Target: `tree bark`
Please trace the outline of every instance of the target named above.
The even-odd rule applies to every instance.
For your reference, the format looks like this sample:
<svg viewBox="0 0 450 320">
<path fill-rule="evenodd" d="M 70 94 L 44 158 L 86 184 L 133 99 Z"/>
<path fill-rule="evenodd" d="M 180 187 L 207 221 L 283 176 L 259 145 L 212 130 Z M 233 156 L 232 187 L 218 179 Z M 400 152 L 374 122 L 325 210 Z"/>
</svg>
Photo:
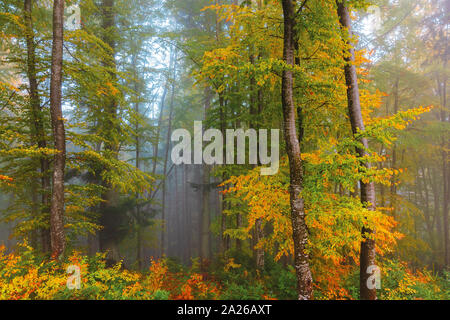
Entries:
<svg viewBox="0 0 450 320">
<path fill-rule="evenodd" d="M 159 114 L 157 129 L 156 136 L 156 141 L 154 142 L 153 149 L 153 163 L 152 174 L 155 175 L 157 166 L 157 162 L 159 149 L 160 133 L 162 125 L 164 108 L 165 104 L 165 100 L 167 95 L 168 81 L 169 80 L 167 80 L 163 90 L 163 93 L 161 98 Z"/>
<path fill-rule="evenodd" d="M 445 268 L 449 269 L 450 261 L 450 249 L 449 226 L 449 217 L 450 191 L 450 171 L 448 166 L 449 158 L 449 154 L 450 144 L 448 138 L 443 137 L 442 142 L 442 154 L 443 160 L 442 164 L 443 180 L 443 218 L 444 256 L 444 262 Z M 450 118 L 446 112 L 447 108 L 447 75 L 445 74 L 443 78 L 442 85 L 442 90 L 437 90 L 440 92 L 442 104 L 441 115 L 441 122 L 450 122 Z M 443 70 L 447 70 L 448 58 L 447 59 L 448 46 L 448 42 L 447 40 L 445 53 L 443 57 Z"/>
<path fill-rule="evenodd" d="M 112 264 L 120 260 L 120 256 L 118 242 L 117 233 L 118 225 L 113 213 L 119 203 L 119 194 L 111 185 L 108 181 L 102 179 L 101 184 L 106 190 L 102 196 L 100 223 L 103 227 L 99 234 L 99 244 L 101 252 L 108 252 L 108 256 L 107 260 Z M 117 69 L 115 60 L 116 50 L 116 43 L 115 0 L 102 0 L 100 9 L 102 28 L 101 38 L 112 50 L 108 58 L 105 57 L 101 64 L 112 69 L 109 73 L 112 83 L 116 85 L 117 79 L 115 71 Z M 105 97 L 104 114 L 102 121 L 104 129 L 104 139 L 105 137 L 104 149 L 108 152 L 110 157 L 117 159 L 120 147 L 117 137 L 121 129 L 117 123 L 118 102 L 117 98 L 113 95 Z"/>
<path fill-rule="evenodd" d="M 390 193 L 390 204 L 393 210 L 392 214 L 395 219 L 397 215 L 396 211 L 397 203 L 396 205 L 397 193 L 397 188 L 396 184 L 398 179 L 394 174 L 391 180 Z M 397 76 L 394 87 L 394 114 L 397 114 L 399 107 L 399 76 Z M 397 147 L 396 142 L 393 143 L 391 168 L 394 170 L 397 168 Z"/>
<path fill-rule="evenodd" d="M 135 193 L 136 203 L 135 209 L 136 219 L 135 217 L 136 223 L 136 256 L 137 264 L 140 271 L 142 268 L 142 222 L 140 206 L 139 201 L 139 193 Z M 135 127 L 136 136 L 135 145 L 135 165 L 137 170 L 140 170 L 140 154 L 141 150 L 140 139 L 140 132 L 139 119 L 140 113 L 139 102 L 136 102 L 135 105 L 136 120 Z M 135 55 L 133 58 L 135 68 L 136 66 L 137 60 Z M 138 86 L 136 81 L 135 84 L 135 91 L 138 92 Z M 134 75 L 137 77 L 137 70 Z"/>
<path fill-rule="evenodd" d="M 206 164 L 203 164 L 203 171 L 202 194 L 202 206 L 200 232 L 200 247 L 200 256 L 202 261 L 209 258 L 210 248 L 209 230 L 210 228 L 210 166 Z M 211 107 L 211 101 L 212 95 L 211 88 L 207 86 L 204 93 L 205 97 L 204 108 L 204 120 L 207 120 L 209 111 Z"/>
<path fill-rule="evenodd" d="M 346 39 L 347 44 L 349 44 L 349 51 L 345 55 L 345 65 L 344 69 L 347 88 L 348 107 L 352 130 L 354 135 L 365 130 L 362 115 L 356 69 L 354 64 L 355 60 L 355 55 L 354 50 L 350 43 L 349 39 Z M 360 261 L 360 298 L 364 300 L 376 300 L 376 288 L 370 289 L 367 282 L 371 274 L 367 273 L 368 267 L 375 265 L 375 242 L 371 237 L 375 232 L 370 229 L 363 226 L 362 233 L 363 241 L 361 242 Z M 363 184 L 360 180 L 361 197 L 361 201 L 369 210 L 374 211 L 376 203 L 375 190 L 374 183 Z M 339 21 L 344 29 L 348 30 L 349 38 L 351 37 L 351 18 L 345 1 L 337 1 Z M 360 157 L 367 156 L 368 140 L 364 137 L 360 141 L 364 148 L 358 148 L 356 150 Z M 369 169 L 370 163 L 363 164 Z"/>
<path fill-rule="evenodd" d="M 220 251 L 223 255 L 229 248 L 230 237 L 225 234 L 227 226 L 227 216 L 224 212 L 227 208 L 226 195 L 221 193 L 221 230 L 220 232 L 221 236 L 220 247 L 221 247 Z M 226 111 L 225 100 L 222 93 L 219 93 L 219 109 L 220 115 L 219 113 L 220 123 L 220 129 L 222 136 L 226 137 Z M 224 145 L 223 159 L 223 163 L 225 163 L 226 151 Z M 222 182 L 227 180 L 226 174 L 224 172 L 222 175 Z"/>
<path fill-rule="evenodd" d="M 264 95 L 261 86 L 259 89 L 254 75 L 250 75 L 250 127 L 258 131 L 260 126 L 259 121 L 259 117 L 262 111 Z M 253 251 L 255 261 L 257 270 L 263 270 L 265 261 L 264 258 L 264 248 L 254 248 L 256 246 L 263 240 L 264 234 L 262 219 L 260 218 L 255 221 L 254 232 Z M 261 49 L 259 48 L 255 49 L 253 45 L 250 48 L 250 63 L 255 66 L 256 59 L 261 57 Z M 258 10 L 262 9 L 262 4 L 258 1 L 257 6 Z M 251 2 L 247 4 L 251 9 Z M 258 54 L 254 53 L 258 50 Z M 258 143 L 258 150 L 259 148 L 259 141 Z"/>
<path fill-rule="evenodd" d="M 24 0 L 24 17 L 26 30 L 27 64 L 27 76 L 29 81 L 30 99 L 30 103 L 32 119 L 32 128 L 36 141 L 37 146 L 42 149 L 47 147 L 47 144 L 40 103 L 40 98 L 38 90 L 37 74 L 36 69 L 36 61 L 34 35 L 34 31 L 32 19 L 32 0 Z M 50 199 L 49 195 L 50 183 L 50 177 L 48 173 L 50 166 L 49 160 L 46 156 L 42 156 L 40 160 L 41 186 L 41 203 L 42 205 L 41 214 L 48 213 L 50 206 Z M 42 251 L 45 252 L 50 252 L 51 247 L 49 230 L 44 228 L 40 230 L 41 235 Z"/>
<path fill-rule="evenodd" d="M 294 79 L 293 70 L 287 67 L 282 74 L 282 103 L 284 122 L 284 132 L 286 143 L 286 150 L 288 155 L 290 168 L 290 194 L 291 216 L 293 231 L 294 250 L 295 260 L 295 267 L 298 283 L 297 287 L 299 300 L 309 300 L 312 296 L 312 277 L 309 265 L 309 259 L 306 249 L 308 242 L 308 233 L 305 219 L 304 200 L 301 195 L 303 182 L 303 170 L 300 146 L 296 130 L 295 107 L 293 92 Z M 290 67 L 294 67 L 295 51 L 295 46 L 294 42 L 295 36 L 296 21 L 294 3 L 292 0 L 283 0 L 282 2 L 284 17 L 284 39 L 283 58 L 286 64 Z"/>
<path fill-rule="evenodd" d="M 170 64 L 173 66 L 173 79 L 171 89 L 171 93 L 169 109 L 169 115 L 167 133 L 166 142 L 165 157 L 163 171 L 164 178 L 166 179 L 169 150 L 170 148 L 170 140 L 172 128 L 172 120 L 173 114 L 175 89 L 176 69 L 176 65 L 177 55 L 175 51 L 172 55 Z M 165 253 L 165 244 L 166 240 L 165 239 L 166 227 L 167 225 L 165 219 L 166 219 L 165 214 L 166 182 L 166 180 L 164 180 L 163 184 L 163 188 L 162 193 L 163 191 L 162 202 L 162 213 L 163 229 L 161 235 L 161 257 L 163 257 Z"/>
<path fill-rule="evenodd" d="M 64 179 L 66 152 L 65 131 L 62 110 L 62 77 L 63 55 L 63 26 L 64 0 L 54 0 L 53 13 L 53 33 L 52 56 L 51 71 L 50 94 L 50 107 L 51 119 L 55 149 L 58 151 L 54 158 L 54 165 L 52 181 L 53 186 L 50 213 L 51 237 L 51 243 L 52 257 L 59 259 L 64 254 L 65 246 L 64 221 Z"/>
</svg>

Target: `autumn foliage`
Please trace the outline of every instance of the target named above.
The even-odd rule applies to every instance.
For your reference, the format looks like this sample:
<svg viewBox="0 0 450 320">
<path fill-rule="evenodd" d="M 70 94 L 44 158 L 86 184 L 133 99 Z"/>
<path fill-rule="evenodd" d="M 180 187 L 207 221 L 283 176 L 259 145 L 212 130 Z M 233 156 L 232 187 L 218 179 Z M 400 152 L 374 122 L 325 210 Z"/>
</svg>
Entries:
<svg viewBox="0 0 450 320">
<path fill-rule="evenodd" d="M 111 267 L 106 267 L 105 254 L 98 254 L 94 257 L 90 258 L 76 251 L 63 262 L 49 261 L 38 257 L 32 248 L 25 243 L 20 246 L 19 253 L 5 254 L 5 247 L 0 247 L 0 299 L 17 300 L 23 299 L 27 300 L 34 299 L 42 300 L 61 299 L 98 299 L 115 300 L 128 299 L 132 300 L 179 299 L 187 300 L 198 299 L 216 299 L 220 297 L 220 285 L 215 282 L 203 279 L 201 274 L 193 272 L 176 272 L 170 271 L 165 260 L 153 260 L 148 271 L 143 273 L 127 270 L 119 263 Z M 67 283 L 70 275 L 65 272 L 70 264 L 80 268 L 81 289 L 68 290 Z"/>
<path fill-rule="evenodd" d="M 106 267 L 105 256 L 101 254 L 91 258 L 76 252 L 62 262 L 51 261 L 41 258 L 26 244 L 21 244 L 18 249 L 18 253 L 6 253 L 4 247 L 0 247 L 0 299 L 18 300 L 91 299 L 116 300 L 151 300 L 180 299 L 184 300 L 199 299 L 285 299 L 295 297 L 295 289 L 292 284 L 293 271 L 274 270 L 270 273 L 254 277 L 241 265 L 229 260 L 221 265 L 221 272 L 216 264 L 209 272 L 214 279 L 207 279 L 200 273 L 195 271 L 195 262 L 191 270 L 181 270 L 168 260 L 153 260 L 148 270 L 142 273 L 125 269 L 120 262 L 112 267 Z M 383 284 L 382 299 L 448 299 L 448 286 L 427 270 L 419 270 L 413 273 L 405 264 L 385 259 L 383 267 Z M 316 267 L 314 272 L 317 280 L 316 291 L 316 299 L 357 299 L 356 287 L 352 284 L 352 271 L 350 267 L 339 269 L 331 265 L 328 269 L 330 276 L 323 281 Z M 70 275 L 66 273 L 68 265 L 74 265 L 80 268 L 81 288 L 71 290 L 66 286 Z M 332 281 L 334 276 L 338 279 L 343 281 Z M 340 270 L 333 273 L 333 269 Z"/>
</svg>

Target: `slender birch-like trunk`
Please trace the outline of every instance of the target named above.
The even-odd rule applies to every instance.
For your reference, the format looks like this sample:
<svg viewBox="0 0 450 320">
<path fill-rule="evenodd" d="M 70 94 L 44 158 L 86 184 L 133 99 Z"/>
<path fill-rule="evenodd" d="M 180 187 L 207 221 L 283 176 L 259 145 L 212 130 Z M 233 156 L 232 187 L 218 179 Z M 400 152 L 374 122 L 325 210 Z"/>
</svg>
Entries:
<svg viewBox="0 0 450 320">
<path fill-rule="evenodd" d="M 354 135 L 365 130 L 362 116 L 358 83 L 356 68 L 354 64 L 355 60 L 355 53 L 353 47 L 349 46 L 349 52 L 345 56 L 345 65 L 344 69 L 347 88 L 348 107 L 352 130 Z M 361 242 L 360 261 L 360 298 L 363 300 L 376 300 L 376 287 L 368 285 L 368 280 L 371 275 L 368 271 L 368 268 L 376 264 L 375 241 L 370 237 L 374 234 L 373 230 L 363 227 L 362 231 L 363 241 Z M 366 205 L 369 210 L 375 210 L 376 200 L 374 183 L 364 183 L 360 180 L 361 202 Z M 345 1 L 337 1 L 338 14 L 341 26 L 348 31 L 350 39 L 352 33 L 351 30 L 351 18 Z M 367 155 L 368 143 L 367 138 L 361 138 L 360 141 L 364 148 L 357 148 L 357 152 L 361 158 Z M 363 164 L 370 169 L 370 163 Z M 350 44 L 347 38 L 346 43 Z"/>
<path fill-rule="evenodd" d="M 284 122 L 284 134 L 286 142 L 286 150 L 289 158 L 290 172 L 290 194 L 291 216 L 293 231 L 295 268 L 298 282 L 298 300 L 309 300 L 312 296 L 312 277 L 309 265 L 309 257 L 306 251 L 306 247 L 308 242 L 308 233 L 305 219 L 304 200 L 301 195 L 303 182 L 303 170 L 300 146 L 297 134 L 294 97 L 293 91 L 294 83 L 294 77 L 293 70 L 286 67 L 282 74 L 282 103 Z M 286 64 L 290 67 L 294 67 L 295 51 L 295 30 L 296 26 L 294 0 L 283 0 L 282 2 L 284 17 L 284 39 L 283 58 Z"/>
</svg>

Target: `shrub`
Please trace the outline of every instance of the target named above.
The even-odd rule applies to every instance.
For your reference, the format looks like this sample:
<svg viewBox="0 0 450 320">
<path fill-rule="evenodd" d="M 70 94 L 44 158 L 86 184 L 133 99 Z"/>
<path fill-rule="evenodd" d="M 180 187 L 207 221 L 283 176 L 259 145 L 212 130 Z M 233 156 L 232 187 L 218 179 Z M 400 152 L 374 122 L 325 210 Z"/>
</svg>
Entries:
<svg viewBox="0 0 450 320">
<path fill-rule="evenodd" d="M 125 270 L 120 262 L 110 268 L 106 266 L 105 254 L 98 254 L 93 257 L 87 257 L 78 252 L 74 252 L 67 258 L 60 262 L 50 260 L 46 260 L 38 255 L 25 242 L 17 253 L 5 254 L 5 248 L 0 246 L 0 299 L 19 300 L 17 299 L 60 300 L 70 299 L 85 300 L 97 299 L 108 300 L 156 300 L 179 299 L 216 299 L 219 295 L 218 285 L 210 281 L 205 281 L 201 275 L 196 273 L 186 273 L 182 271 L 176 272 L 170 271 L 166 260 L 152 261 L 149 271 L 145 273 L 141 273 Z M 80 269 L 81 288 L 72 290 L 67 287 L 67 281 L 69 276 L 66 271 L 69 265 L 77 265 Z"/>
</svg>

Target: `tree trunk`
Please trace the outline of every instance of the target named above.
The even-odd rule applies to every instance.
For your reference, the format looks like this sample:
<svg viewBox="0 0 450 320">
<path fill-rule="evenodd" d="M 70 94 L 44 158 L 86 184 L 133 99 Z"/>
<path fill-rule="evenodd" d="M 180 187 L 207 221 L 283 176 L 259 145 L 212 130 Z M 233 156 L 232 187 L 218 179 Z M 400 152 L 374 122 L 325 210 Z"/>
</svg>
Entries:
<svg viewBox="0 0 450 320">
<path fill-rule="evenodd" d="M 300 146 L 296 130 L 295 107 L 293 93 L 294 77 L 292 69 L 284 69 L 282 75 L 282 102 L 284 122 L 284 133 L 286 141 L 286 150 L 289 158 L 290 172 L 290 194 L 291 216 L 293 232 L 295 263 L 295 268 L 298 281 L 298 300 L 309 300 L 312 296 L 312 277 L 309 265 L 309 259 L 306 249 L 308 241 L 308 233 L 305 219 L 304 200 L 301 195 L 303 180 L 303 170 Z M 296 25 L 294 4 L 292 0 L 283 0 L 282 2 L 284 17 L 284 38 L 283 59 L 288 66 L 294 66 L 295 31 Z"/>
<path fill-rule="evenodd" d="M 170 142 L 172 122 L 174 103 L 175 88 L 176 70 L 176 63 L 177 57 L 176 52 L 172 54 L 171 61 L 171 65 L 173 65 L 173 78 L 171 90 L 171 95 L 170 99 L 169 112 L 168 124 L 166 142 L 165 157 L 163 171 L 164 179 L 167 179 L 166 175 L 167 173 L 168 155 L 169 157 Z M 166 227 L 167 225 L 165 219 L 166 219 L 165 214 L 166 182 L 166 180 L 164 180 L 163 185 L 162 213 L 163 229 L 161 235 L 161 257 L 163 257 L 165 253 L 165 246 L 166 238 L 165 240 Z"/>
<path fill-rule="evenodd" d="M 40 103 L 40 99 L 38 91 L 38 87 L 36 67 L 36 62 L 34 36 L 34 31 L 32 19 L 32 0 L 24 0 L 24 16 L 26 31 L 27 63 L 27 76 L 29 81 L 30 99 L 30 103 L 32 118 L 32 127 L 33 133 L 36 138 L 36 143 L 39 148 L 43 149 L 47 147 L 47 144 Z M 40 213 L 43 214 L 48 213 L 50 206 L 50 199 L 49 195 L 50 183 L 50 177 L 48 173 L 50 166 L 49 160 L 46 156 L 42 156 L 40 160 L 41 186 L 41 200 L 42 208 Z M 49 230 L 44 228 L 40 230 L 41 235 L 42 251 L 45 252 L 50 252 L 51 247 Z"/>
<path fill-rule="evenodd" d="M 168 81 L 166 81 L 161 99 L 160 105 L 159 116 L 156 135 L 156 139 L 153 146 L 153 163 L 152 174 L 155 175 L 156 171 L 158 154 L 159 150 L 160 133 L 162 125 L 164 108 L 165 104 L 165 100 L 167 95 Z"/>
<path fill-rule="evenodd" d="M 221 249 L 220 251 L 223 255 L 229 248 L 229 236 L 225 235 L 225 233 L 227 226 L 227 216 L 224 212 L 227 208 L 226 195 L 221 193 L 221 232 L 220 230 L 221 238 L 221 243 L 220 245 Z M 219 113 L 220 121 L 220 129 L 222 136 L 226 137 L 226 111 L 224 98 L 222 93 L 219 93 L 219 107 L 220 115 Z M 225 163 L 226 151 L 224 145 L 223 160 L 224 165 Z M 227 180 L 226 174 L 224 172 L 222 175 L 222 182 Z"/>
<path fill-rule="evenodd" d="M 450 263 L 450 249 L 449 226 L 449 218 L 450 186 L 450 171 L 448 167 L 449 157 L 449 152 L 450 146 L 449 139 L 444 137 L 442 143 L 443 149 L 442 153 L 443 159 L 442 167 L 444 184 L 443 182 L 443 218 L 444 256 L 444 265 L 448 270 Z M 441 110 L 441 122 L 450 122 L 450 118 L 446 112 L 447 108 L 447 74 L 444 74 L 442 86 L 442 90 L 438 90 L 441 92 L 442 109 Z M 447 57 L 448 49 L 447 51 L 448 42 L 447 40 L 445 54 L 443 58 L 443 70 L 447 70 Z"/>
<path fill-rule="evenodd" d="M 102 252 L 108 252 L 108 259 L 109 263 L 115 263 L 120 260 L 118 239 L 116 233 L 118 227 L 116 219 L 112 215 L 119 203 L 119 193 L 112 187 L 108 181 L 104 180 L 100 182 L 106 191 L 102 195 L 103 202 L 101 206 L 100 224 L 104 227 L 99 233 L 99 247 Z M 110 59 L 104 58 L 103 65 L 112 69 L 109 73 L 111 80 L 114 84 L 118 81 L 115 71 L 117 69 L 115 60 L 116 48 L 116 43 L 115 36 L 116 32 L 115 21 L 115 0 L 102 0 L 101 7 L 102 30 L 101 39 L 112 49 Z M 105 117 L 102 121 L 104 121 L 104 135 L 105 141 L 104 148 L 113 158 L 117 159 L 120 147 L 117 136 L 119 134 L 120 128 L 117 123 L 118 102 L 116 97 L 112 95 L 105 97 L 104 109 Z"/>
<path fill-rule="evenodd" d="M 65 247 L 64 220 L 64 179 L 66 152 L 65 131 L 62 110 L 62 76 L 63 54 L 63 26 L 64 4 L 64 0 L 54 0 L 53 13 L 53 33 L 52 56 L 51 71 L 50 94 L 50 106 L 51 120 L 54 139 L 54 143 L 57 153 L 54 158 L 54 167 L 52 180 L 53 186 L 50 212 L 51 242 L 52 257 L 57 259 L 61 258 L 64 253 Z"/>
<path fill-rule="evenodd" d="M 187 194 L 187 183 L 188 185 L 187 175 L 186 164 L 182 164 L 182 205 L 183 203 L 182 210 L 183 214 L 182 217 L 182 223 L 184 226 L 183 230 L 184 232 L 181 238 L 184 239 L 181 243 L 183 255 L 183 260 L 186 265 L 191 257 L 190 252 L 191 243 L 190 223 L 191 219 L 190 218 L 190 211 Z"/>
<path fill-rule="evenodd" d="M 200 254 L 201 260 L 208 259 L 210 251 L 209 231 L 210 227 L 210 166 L 206 164 L 203 164 L 203 170 L 202 193 L 202 204 L 200 232 L 200 247 Z M 204 119 L 206 123 L 209 111 L 211 107 L 211 99 L 212 95 L 210 87 L 206 86 L 204 96 L 205 94 L 204 112 Z"/>
<path fill-rule="evenodd" d="M 351 28 L 351 18 L 345 1 L 341 2 L 337 1 L 339 21 L 344 29 L 348 30 L 349 38 L 345 41 L 350 45 L 348 54 L 345 54 L 345 75 L 347 88 L 348 106 L 352 130 L 355 135 L 360 131 L 365 131 L 361 110 L 359 91 L 357 79 L 356 68 L 354 64 L 355 60 L 355 55 L 354 50 L 349 41 L 352 35 Z M 364 300 L 376 300 L 376 288 L 370 289 L 367 282 L 371 274 L 368 274 L 368 268 L 375 265 L 375 241 L 370 237 L 374 234 L 373 230 L 363 227 L 362 232 L 363 241 L 361 242 L 360 263 L 360 298 Z M 369 210 L 375 210 L 376 200 L 374 183 L 363 184 L 361 180 L 360 184 L 361 190 L 361 202 L 367 206 Z M 368 143 L 366 138 L 362 138 L 360 141 L 365 148 L 357 148 L 357 152 L 361 158 L 367 155 Z M 370 163 L 363 164 L 370 169 Z"/>
<path fill-rule="evenodd" d="M 263 93 L 262 88 L 257 88 L 256 78 L 253 74 L 250 77 L 250 128 L 254 129 L 258 131 L 259 127 L 259 123 L 258 119 L 262 111 L 263 105 Z M 257 270 L 264 270 L 264 248 L 254 248 L 257 244 L 263 240 L 264 234 L 262 227 L 262 218 L 255 220 L 254 230 L 253 252 Z M 258 54 L 255 53 L 255 49 L 253 45 L 250 48 L 250 63 L 255 66 L 256 59 L 261 57 L 261 50 L 262 49 L 258 48 Z M 257 2 L 257 9 L 262 9 L 262 4 Z M 247 4 L 251 9 L 251 2 Z M 259 148 L 259 141 L 258 143 L 258 150 Z"/>
<path fill-rule="evenodd" d="M 390 193 L 390 204 L 393 210 L 392 214 L 395 219 L 397 215 L 396 209 L 397 203 L 396 205 L 397 193 L 397 188 L 396 184 L 398 179 L 395 175 L 393 175 L 391 180 Z M 397 114 L 399 107 L 399 77 L 397 77 L 394 88 L 394 114 Z M 396 142 L 393 143 L 391 168 L 394 170 L 397 168 L 397 149 Z"/>
<path fill-rule="evenodd" d="M 139 201 L 139 193 L 136 193 L 135 198 L 136 204 L 135 208 L 136 218 L 136 228 L 137 226 L 136 233 L 136 256 L 137 264 L 140 271 L 142 268 L 142 228 L 141 230 L 142 224 L 141 213 Z M 135 125 L 136 138 L 135 143 L 135 157 L 136 157 L 135 161 L 136 169 L 140 171 L 140 143 L 139 134 L 140 136 L 139 129 L 139 116 L 140 112 L 139 107 L 139 102 L 135 102 L 135 111 L 137 119 Z M 137 93 L 137 83 L 135 87 Z"/>
<path fill-rule="evenodd" d="M 264 237 L 264 232 L 262 224 L 262 219 L 257 219 L 255 223 L 255 242 L 256 246 L 260 241 L 262 241 Z M 265 261 L 264 250 L 263 248 L 258 248 L 255 250 L 256 260 L 256 268 L 259 270 L 263 270 L 264 268 Z"/>
</svg>

